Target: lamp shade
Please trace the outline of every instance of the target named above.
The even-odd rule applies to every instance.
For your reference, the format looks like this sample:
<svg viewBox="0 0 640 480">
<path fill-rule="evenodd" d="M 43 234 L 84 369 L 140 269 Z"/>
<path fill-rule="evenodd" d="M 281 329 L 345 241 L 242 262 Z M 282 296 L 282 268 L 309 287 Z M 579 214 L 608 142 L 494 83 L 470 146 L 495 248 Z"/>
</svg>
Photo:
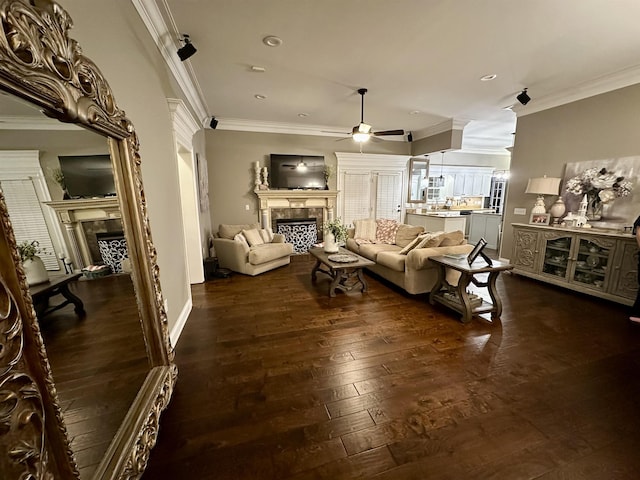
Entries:
<svg viewBox="0 0 640 480">
<path fill-rule="evenodd" d="M 557 195 L 559 192 L 559 188 L 561 180 L 560 178 L 549 177 L 545 177 L 533 178 L 529 179 L 528 182 L 525 193 L 531 194 L 546 195 Z"/>
</svg>

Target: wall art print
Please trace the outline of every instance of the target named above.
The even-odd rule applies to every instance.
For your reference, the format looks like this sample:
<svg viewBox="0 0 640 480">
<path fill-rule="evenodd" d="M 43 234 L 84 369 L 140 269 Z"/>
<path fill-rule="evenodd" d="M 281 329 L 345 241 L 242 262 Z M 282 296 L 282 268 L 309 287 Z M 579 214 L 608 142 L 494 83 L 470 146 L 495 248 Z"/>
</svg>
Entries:
<svg viewBox="0 0 640 480">
<path fill-rule="evenodd" d="M 632 225 L 634 221 L 640 214 L 640 156 L 567 163 L 563 180 L 562 193 L 563 200 L 566 205 L 566 212 L 577 213 L 581 202 L 586 194 L 587 200 L 587 211 L 588 223 L 595 227 L 621 229 L 625 226 Z"/>
<path fill-rule="evenodd" d="M 201 213 L 205 213 L 209 211 L 209 196 L 208 173 L 207 160 L 196 152 L 196 163 L 198 186 L 199 208 Z"/>
</svg>

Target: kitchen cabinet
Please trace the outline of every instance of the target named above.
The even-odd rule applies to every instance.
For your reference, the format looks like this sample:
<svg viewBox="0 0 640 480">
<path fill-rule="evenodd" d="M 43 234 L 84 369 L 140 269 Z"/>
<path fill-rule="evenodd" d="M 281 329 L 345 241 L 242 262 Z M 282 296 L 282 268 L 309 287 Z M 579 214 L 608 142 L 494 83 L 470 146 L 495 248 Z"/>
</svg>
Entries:
<svg viewBox="0 0 640 480">
<path fill-rule="evenodd" d="M 469 220 L 469 225 L 468 242 L 475 244 L 483 237 L 487 242 L 486 248 L 498 250 L 498 248 L 502 221 L 502 216 L 494 213 L 472 213 L 468 216 Z"/>
<path fill-rule="evenodd" d="M 465 231 L 466 216 L 457 215 L 435 214 L 419 214 L 409 213 L 406 214 L 405 223 L 416 226 L 423 226 L 427 232 L 433 232 L 438 231 L 451 232 L 459 230 L 463 232 Z"/>
<path fill-rule="evenodd" d="M 512 224 L 514 233 L 513 251 L 511 261 L 514 266 L 514 272 L 566 288 L 629 305 L 633 304 L 637 290 L 637 244 L 635 238 L 630 234 L 585 229 L 519 224 Z"/>
</svg>

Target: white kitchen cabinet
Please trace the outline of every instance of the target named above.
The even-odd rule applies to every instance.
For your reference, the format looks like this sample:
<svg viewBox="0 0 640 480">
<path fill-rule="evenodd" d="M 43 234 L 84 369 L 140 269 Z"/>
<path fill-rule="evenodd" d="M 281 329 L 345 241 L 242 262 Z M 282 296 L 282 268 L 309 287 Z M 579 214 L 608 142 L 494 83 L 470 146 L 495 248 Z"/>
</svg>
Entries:
<svg viewBox="0 0 640 480">
<path fill-rule="evenodd" d="M 469 217 L 469 231 L 468 242 L 475 244 L 483 237 L 487 242 L 487 248 L 498 250 L 498 245 L 501 228 L 502 216 L 498 214 L 490 213 L 472 213 Z"/>
</svg>

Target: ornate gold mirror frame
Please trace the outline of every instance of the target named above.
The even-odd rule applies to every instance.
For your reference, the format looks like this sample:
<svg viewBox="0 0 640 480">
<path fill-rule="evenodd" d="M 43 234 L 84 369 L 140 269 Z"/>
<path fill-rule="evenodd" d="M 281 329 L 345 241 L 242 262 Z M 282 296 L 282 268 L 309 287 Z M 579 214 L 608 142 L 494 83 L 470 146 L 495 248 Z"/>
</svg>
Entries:
<svg viewBox="0 0 640 480">
<path fill-rule="evenodd" d="M 46 115 L 64 122 L 75 123 L 108 137 L 122 217 L 132 268 L 132 274 L 150 367 L 144 382 L 96 473 L 94 478 L 138 478 L 145 468 L 150 451 L 155 443 L 160 414 L 169 402 L 177 375 L 160 285 L 156 253 L 151 237 L 142 182 L 138 140 L 131 123 L 117 106 L 109 86 L 96 65 L 83 55 L 79 45 L 67 35 L 73 23 L 66 11 L 52 0 L 0 0 L 0 89 L 37 105 Z M 0 194 L 0 478 L 5 479 L 57 479 L 80 478 L 58 401 L 56 389 L 4 200 Z"/>
</svg>

